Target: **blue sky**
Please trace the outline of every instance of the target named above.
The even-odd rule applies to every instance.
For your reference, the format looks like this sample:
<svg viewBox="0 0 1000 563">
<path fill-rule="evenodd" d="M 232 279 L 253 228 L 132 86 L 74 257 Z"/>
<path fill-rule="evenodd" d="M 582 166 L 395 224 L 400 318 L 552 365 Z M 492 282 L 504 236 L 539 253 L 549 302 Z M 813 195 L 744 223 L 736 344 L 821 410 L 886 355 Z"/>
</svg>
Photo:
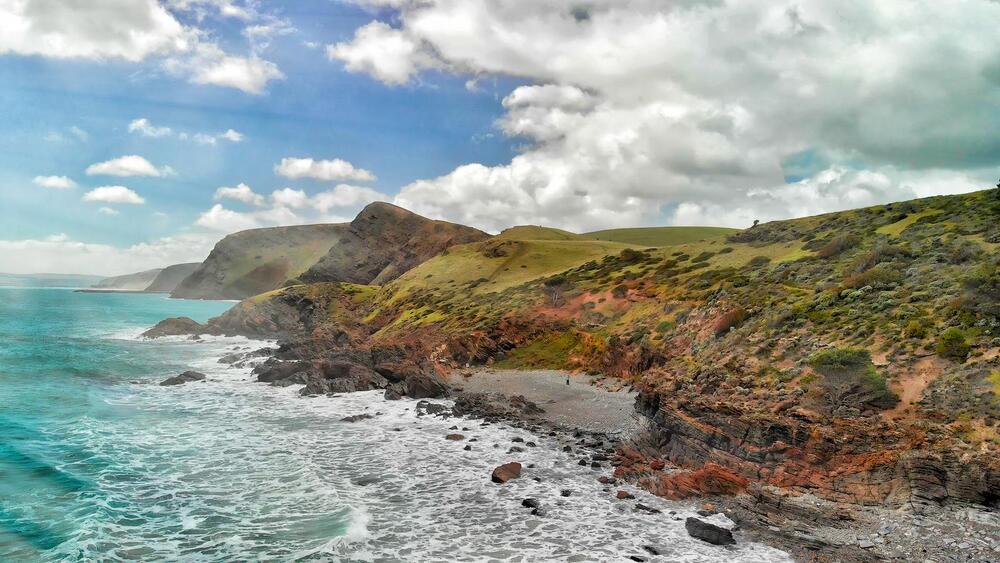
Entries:
<svg viewBox="0 0 1000 563">
<path fill-rule="evenodd" d="M 190 84 L 150 67 L 123 62 L 0 56 L 0 99 L 5 117 L 0 123 L 0 188 L 4 192 L 0 239 L 41 238 L 57 233 L 88 242 L 127 245 L 167 235 L 189 226 L 212 202 L 215 188 L 243 182 L 264 193 L 287 185 L 313 192 L 325 188 L 324 182 L 278 178 L 272 169 L 284 157 L 342 158 L 375 173 L 379 179 L 366 185 L 390 194 L 413 179 L 442 175 L 464 162 L 502 163 L 512 158 L 515 141 L 495 133 L 493 122 L 502 114 L 499 100 L 517 84 L 511 79 L 491 80 L 486 90 L 469 92 L 462 77 L 439 73 L 414 84 L 388 88 L 367 76 L 345 72 L 325 57 L 322 48 L 308 48 L 307 41 L 324 44 L 350 38 L 355 28 L 373 19 L 373 11 L 334 2 L 314 2 L 309 10 L 287 4 L 281 12 L 298 31 L 275 37 L 266 55 L 280 67 L 286 79 L 271 82 L 263 95 L 252 95 L 225 87 Z M 86 176 L 83 171 L 91 164 L 130 154 L 140 155 L 158 166 L 170 165 L 178 174 L 164 178 Z M 102 205 L 80 201 L 81 192 L 106 184 L 124 184 L 147 200 L 144 206 L 111 206 L 121 214 L 112 219 L 98 212 Z M 219 142 L 211 146 L 172 137 L 150 138 L 128 131 L 129 122 L 144 117 L 155 126 L 194 133 L 216 134 L 232 129 L 245 136 L 240 143 Z M 33 190 L 32 178 L 47 175 L 68 176 L 80 185 L 75 190 Z M 223 43 L 242 43 L 241 28 L 221 20 L 213 29 Z M 73 127 L 85 132 L 85 139 L 73 133 Z"/>
<path fill-rule="evenodd" d="M 85 2 L 16 1 L 0 3 L 0 271 L 114 274 L 202 259 L 222 236 L 246 228 L 348 220 L 370 201 L 389 201 L 434 218 L 459 222 L 495 232 L 517 224 L 541 224 L 581 231 L 627 226 L 703 224 L 735 226 L 893 201 L 991 187 L 1000 173 L 1000 43 L 1000 2 L 964 0 L 952 7 L 930 0 L 845 1 L 773 0 L 662 2 L 655 0 L 272 0 L 89 0 Z"/>
</svg>

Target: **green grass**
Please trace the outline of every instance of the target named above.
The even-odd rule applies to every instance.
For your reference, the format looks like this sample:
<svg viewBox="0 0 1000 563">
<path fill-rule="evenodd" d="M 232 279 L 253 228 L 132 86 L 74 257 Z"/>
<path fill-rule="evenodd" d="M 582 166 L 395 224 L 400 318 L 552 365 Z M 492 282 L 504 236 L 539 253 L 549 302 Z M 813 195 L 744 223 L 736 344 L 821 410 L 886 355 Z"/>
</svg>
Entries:
<svg viewBox="0 0 1000 563">
<path fill-rule="evenodd" d="M 517 226 L 509 228 L 500 233 L 496 238 L 507 240 L 584 240 L 586 237 L 567 231 L 554 228 L 530 225 L 524 226 Z"/>
<path fill-rule="evenodd" d="M 660 247 L 691 243 L 709 239 L 719 238 L 736 231 L 736 229 L 717 227 L 650 227 L 648 228 L 629 228 L 605 230 L 586 233 L 580 236 L 590 239 L 631 244 L 646 247 Z"/>
<path fill-rule="evenodd" d="M 630 246 L 618 243 L 584 240 L 509 240 L 502 248 L 503 256 L 486 256 L 481 242 L 450 248 L 447 254 L 440 255 L 422 264 L 398 279 L 392 286 L 403 293 L 420 288 L 457 287 L 474 283 L 473 293 L 495 292 L 533 280 L 552 275 L 611 254 L 617 254 Z"/>
<path fill-rule="evenodd" d="M 912 213 L 903 219 L 894 223 L 877 228 L 876 233 L 887 235 L 891 237 L 899 237 L 905 229 L 916 223 L 919 220 L 924 217 L 940 214 L 943 211 L 939 209 L 929 209 L 924 211 L 916 213 Z"/>
<path fill-rule="evenodd" d="M 579 335 L 569 332 L 546 334 L 525 346 L 515 349 L 503 359 L 495 364 L 499 369 L 560 369 L 566 366 L 572 352 L 580 343 Z"/>
</svg>

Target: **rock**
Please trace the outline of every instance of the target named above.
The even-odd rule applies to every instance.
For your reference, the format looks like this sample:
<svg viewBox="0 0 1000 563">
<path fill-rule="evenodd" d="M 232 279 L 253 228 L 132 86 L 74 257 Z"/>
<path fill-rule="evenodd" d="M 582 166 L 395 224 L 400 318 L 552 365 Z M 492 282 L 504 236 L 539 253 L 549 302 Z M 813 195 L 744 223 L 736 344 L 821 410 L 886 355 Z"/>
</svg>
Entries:
<svg viewBox="0 0 1000 563">
<path fill-rule="evenodd" d="M 517 462 L 511 462 L 499 466 L 494 469 L 491 476 L 491 479 L 494 483 L 503 484 L 510 480 L 519 478 L 521 475 L 522 465 Z"/>
<path fill-rule="evenodd" d="M 658 514 L 662 512 L 661 510 L 647 506 L 638 502 L 635 506 L 636 511 L 644 511 L 653 514 Z"/>
<path fill-rule="evenodd" d="M 434 403 L 425 400 L 421 400 L 417 404 L 415 408 L 418 417 L 426 415 L 446 417 L 451 416 L 451 409 L 447 406 L 442 404 Z"/>
<path fill-rule="evenodd" d="M 559 494 L 563 497 L 567 497 L 571 496 L 573 491 L 569 489 L 562 489 Z"/>
<path fill-rule="evenodd" d="M 524 441 L 524 439 L 520 437 L 516 437 L 512 439 L 512 442 L 517 443 L 523 443 Z"/>
<path fill-rule="evenodd" d="M 373 418 L 373 414 L 362 413 L 364 414 L 360 414 L 348 416 L 341 419 L 342 422 L 354 423 L 359 421 Z"/>
<path fill-rule="evenodd" d="M 865 539 L 861 539 L 858 543 L 859 547 L 863 549 L 870 549 L 874 548 L 874 543 L 869 540 Z"/>
<path fill-rule="evenodd" d="M 414 399 L 441 398 L 449 395 L 449 388 L 437 373 L 429 372 L 408 375 L 404 381 L 405 391 L 406 395 Z"/>
<path fill-rule="evenodd" d="M 401 400 L 403 396 L 401 390 L 395 385 L 391 385 L 386 388 L 384 395 L 384 400 Z"/>
<path fill-rule="evenodd" d="M 164 386 L 174 386 L 196 381 L 203 381 L 207 378 L 204 374 L 193 371 L 187 371 L 175 376 L 167 379 L 161 382 L 159 385 Z"/>
<path fill-rule="evenodd" d="M 447 440 L 456 441 L 460 441 L 465 439 L 465 436 L 461 434 L 455 433 L 451 433 L 453 434 L 449 434 L 444 438 Z"/>
<path fill-rule="evenodd" d="M 685 527 L 690 536 L 691 536 L 715 545 L 734 545 L 736 542 L 730 530 L 715 525 L 698 519 L 693 517 L 688 517 L 685 522 Z"/>
<path fill-rule="evenodd" d="M 632 499 L 636 498 L 632 494 L 628 492 L 623 490 L 619 490 L 618 492 L 617 490 L 616 498 L 620 500 L 625 500 Z"/>
<path fill-rule="evenodd" d="M 598 482 L 608 485 L 610 484 L 614 484 L 618 481 L 617 480 L 611 477 L 606 476 L 602 476 L 598 478 Z"/>
<path fill-rule="evenodd" d="M 472 446 L 470 445 L 466 445 L 463 449 L 466 451 L 470 451 L 472 450 Z"/>
<path fill-rule="evenodd" d="M 507 453 L 520 453 L 526 451 L 522 448 L 517 446 L 512 446 L 508 451 Z"/>
<path fill-rule="evenodd" d="M 187 317 L 179 317 L 175 318 L 169 318 L 162 321 L 140 335 L 146 338 L 157 338 L 165 336 L 187 335 L 203 333 L 206 329 L 205 326 Z"/>
<path fill-rule="evenodd" d="M 524 498 L 521 503 L 522 507 L 531 508 L 537 508 L 541 505 L 538 500 L 534 498 Z"/>
<path fill-rule="evenodd" d="M 541 507 L 532 509 L 531 514 L 535 516 L 543 517 L 547 514 L 545 509 Z"/>
</svg>

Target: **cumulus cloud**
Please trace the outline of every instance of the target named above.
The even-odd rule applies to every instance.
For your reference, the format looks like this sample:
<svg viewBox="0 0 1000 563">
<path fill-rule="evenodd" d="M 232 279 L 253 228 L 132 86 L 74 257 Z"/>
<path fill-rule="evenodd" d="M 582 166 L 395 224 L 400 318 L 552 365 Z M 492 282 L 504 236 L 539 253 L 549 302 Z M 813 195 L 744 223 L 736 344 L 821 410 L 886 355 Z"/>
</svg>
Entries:
<svg viewBox="0 0 1000 563">
<path fill-rule="evenodd" d="M 255 205 L 257 209 L 250 211 L 237 211 L 218 204 L 201 214 L 196 222 L 196 226 L 222 233 L 229 233 L 252 228 L 287 225 L 322 223 L 336 223 L 349 221 L 367 204 L 377 201 L 390 201 L 390 197 L 371 188 L 341 184 L 333 188 L 310 195 L 304 190 L 284 188 L 273 191 L 267 199 L 255 193 L 244 183 L 235 188 L 220 188 L 216 193 L 216 199 L 234 199 Z M 220 191 L 226 195 L 220 198 Z"/>
<path fill-rule="evenodd" d="M 254 192 L 246 183 L 241 183 L 234 187 L 221 187 L 216 190 L 214 196 L 215 200 L 231 199 L 252 205 L 261 206 L 265 205 L 265 198 Z"/>
<path fill-rule="evenodd" d="M 43 188 L 56 189 L 72 189 L 77 185 L 73 180 L 65 176 L 37 176 L 33 179 L 33 183 Z"/>
<path fill-rule="evenodd" d="M 404 187 L 395 202 L 425 213 L 496 230 L 516 222 L 545 223 L 577 229 L 686 220 L 698 216 L 708 223 L 736 223 L 738 218 L 815 213 L 864 201 L 907 198 L 932 175 L 950 179 L 935 189 L 971 189 L 995 174 L 1000 163 L 1000 137 L 982 120 L 1000 108 L 1000 45 L 991 39 L 1000 22 L 1000 2 L 965 0 L 958 6 L 930 0 L 832 3 L 820 0 L 720 2 L 707 0 L 667 3 L 655 0 L 592 0 L 580 5 L 512 0 L 362 0 L 364 4 L 397 10 L 392 26 L 376 21 L 357 29 L 352 40 L 328 47 L 330 57 L 391 86 L 412 81 L 426 68 L 472 76 L 511 75 L 532 82 L 513 91 L 503 101 L 504 114 L 495 125 L 504 134 L 527 142 L 520 154 L 500 166 L 467 163 L 440 177 L 416 181 Z M 884 184 L 868 198 L 852 199 L 852 191 L 863 176 L 847 170 L 864 167 Z M 822 154 L 826 161 L 805 171 L 809 185 L 799 185 L 802 154 Z M 815 197 L 802 197 L 812 187 Z"/>
<path fill-rule="evenodd" d="M 175 73 L 189 75 L 192 83 L 235 88 L 251 94 L 262 94 L 270 81 L 284 79 L 285 77 L 276 64 L 254 55 L 247 57 L 230 55 L 214 44 L 203 43 L 196 46 L 191 56 L 180 58 L 172 58 L 166 62 L 167 70 Z"/>
<path fill-rule="evenodd" d="M 315 160 L 311 158 L 299 158 L 289 157 L 282 159 L 280 163 L 274 167 L 275 173 L 286 178 L 295 179 L 308 178 L 327 181 L 373 181 L 377 178 L 373 173 L 365 169 L 357 168 L 351 163 L 341 159 L 325 160 Z"/>
<path fill-rule="evenodd" d="M 196 9 L 205 4 L 215 5 L 221 14 L 248 19 L 258 16 L 256 11 L 225 0 L 195 1 L 171 1 L 165 6 L 154 0 L 101 0 L 49 2 L 18 0 L 0 1 L 0 55 L 9 53 L 28 56 L 39 56 L 62 59 L 75 58 L 99 60 L 116 59 L 137 63 L 151 59 L 162 60 L 166 69 L 188 77 L 192 82 L 235 88 L 251 94 L 261 94 L 268 82 L 285 77 L 275 64 L 261 58 L 254 52 L 247 56 L 236 55 L 223 51 L 204 30 L 183 24 L 171 10 L 183 11 Z"/>
<path fill-rule="evenodd" d="M 104 215 L 111 216 L 115 216 L 119 215 L 119 211 L 109 207 L 102 207 L 98 209 L 98 212 Z"/>
<path fill-rule="evenodd" d="M 408 82 L 418 71 L 436 66 L 435 60 L 413 36 L 379 21 L 373 21 L 357 30 L 352 41 L 334 44 L 327 47 L 327 56 L 332 60 L 342 61 L 346 69 L 352 72 L 367 73 L 388 84 L 400 85 Z"/>
<path fill-rule="evenodd" d="M 133 191 L 123 186 L 102 186 L 83 194 L 83 201 L 110 203 L 123 203 L 131 205 L 142 205 L 147 201 Z"/>
<path fill-rule="evenodd" d="M 157 168 L 143 157 L 136 155 L 129 155 L 90 165 L 86 170 L 86 175 L 106 175 L 124 177 L 143 176 L 160 177 L 174 175 L 174 170 L 168 166 Z"/>
<path fill-rule="evenodd" d="M 41 239 L 11 240 L 0 240 L 0 255 L 19 257 L 5 266 L 5 271 L 22 274 L 45 272 L 59 272 L 95 275 L 118 275 L 176 264 L 201 261 L 207 256 L 218 238 L 216 234 L 189 234 L 159 239 L 125 247 L 119 247 L 73 240 L 65 234 L 58 234 Z"/>
<path fill-rule="evenodd" d="M 90 191 L 83 195 L 83 200 L 89 202 L 100 202 L 114 204 L 125 204 L 140 205 L 145 203 L 145 200 L 134 191 L 124 186 L 103 186 Z"/>
</svg>

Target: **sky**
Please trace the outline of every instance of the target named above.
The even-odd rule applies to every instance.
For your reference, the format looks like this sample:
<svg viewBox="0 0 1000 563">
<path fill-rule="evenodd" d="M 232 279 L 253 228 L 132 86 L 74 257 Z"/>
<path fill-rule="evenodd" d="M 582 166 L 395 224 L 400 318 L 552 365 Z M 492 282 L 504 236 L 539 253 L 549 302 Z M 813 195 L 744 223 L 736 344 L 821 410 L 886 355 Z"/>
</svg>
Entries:
<svg viewBox="0 0 1000 563">
<path fill-rule="evenodd" d="M 932 195 L 991 188 L 1000 174 L 1000 4 L 993 0 L 889 0 L 871 1 L 771 0 L 0 0 L 0 272 L 118 274 L 203 259 L 220 238 L 237 230 L 278 225 L 349 221 L 368 202 L 389 201 L 429 217 L 465 223 L 494 233 L 517 224 L 542 224 L 580 232 L 622 226 L 693 225 L 749 226 L 752 222 L 788 218 Z"/>
</svg>

